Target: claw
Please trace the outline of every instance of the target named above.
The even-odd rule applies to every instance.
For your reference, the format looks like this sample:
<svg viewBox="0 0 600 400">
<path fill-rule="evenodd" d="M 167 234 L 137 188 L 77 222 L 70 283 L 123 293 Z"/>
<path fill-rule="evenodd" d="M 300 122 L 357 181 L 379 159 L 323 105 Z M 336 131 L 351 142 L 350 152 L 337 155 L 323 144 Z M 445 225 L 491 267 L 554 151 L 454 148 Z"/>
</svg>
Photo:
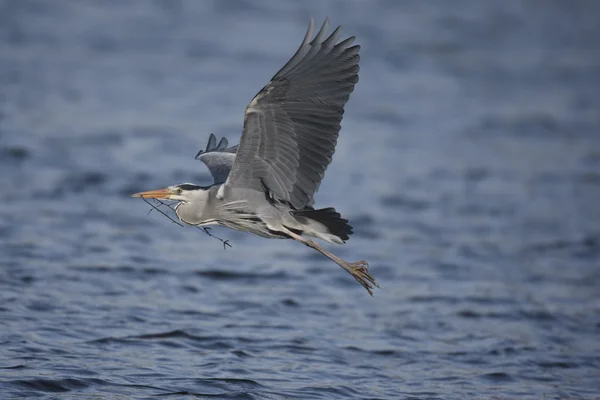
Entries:
<svg viewBox="0 0 600 400">
<path fill-rule="evenodd" d="M 366 289 L 371 296 L 373 296 L 373 291 L 374 287 L 380 288 L 379 287 L 374 278 L 369 274 L 368 269 L 368 263 L 363 260 L 353 263 L 349 263 L 352 270 L 351 274 L 355 279 L 359 283 Z"/>
</svg>

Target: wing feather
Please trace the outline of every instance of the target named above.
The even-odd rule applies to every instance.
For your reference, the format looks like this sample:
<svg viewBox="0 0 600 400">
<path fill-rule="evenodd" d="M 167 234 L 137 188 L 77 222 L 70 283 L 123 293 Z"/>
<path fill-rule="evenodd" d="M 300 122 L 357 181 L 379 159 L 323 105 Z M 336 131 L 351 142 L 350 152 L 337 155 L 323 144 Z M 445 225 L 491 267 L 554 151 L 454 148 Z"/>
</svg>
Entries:
<svg viewBox="0 0 600 400">
<path fill-rule="evenodd" d="M 313 39 L 314 23 L 311 19 L 302 43 L 290 60 L 279 70 L 271 80 L 253 99 L 246 108 L 243 133 L 234 163 L 225 184 L 226 189 L 240 187 L 264 190 L 265 185 L 276 199 L 289 202 L 296 210 L 312 205 L 314 195 L 334 154 L 345 105 L 358 80 L 360 46 L 353 44 L 354 36 L 340 41 L 341 27 L 337 27 L 328 37 L 329 20 L 325 19 L 324 23 Z"/>
<path fill-rule="evenodd" d="M 213 178 L 215 184 L 223 183 L 226 181 L 235 160 L 238 147 L 237 145 L 228 148 L 228 140 L 224 137 L 217 143 L 215 135 L 211 133 L 205 150 L 200 150 L 197 154 L 195 158 L 201 160 L 208 168 Z"/>
</svg>

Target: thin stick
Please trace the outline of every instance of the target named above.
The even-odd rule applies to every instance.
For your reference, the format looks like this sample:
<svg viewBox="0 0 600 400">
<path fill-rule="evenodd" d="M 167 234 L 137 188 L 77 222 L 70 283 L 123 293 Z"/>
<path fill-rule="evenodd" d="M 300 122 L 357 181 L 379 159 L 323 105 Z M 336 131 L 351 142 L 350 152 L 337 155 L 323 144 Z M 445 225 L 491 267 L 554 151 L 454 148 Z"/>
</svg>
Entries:
<svg viewBox="0 0 600 400">
<path fill-rule="evenodd" d="M 210 233 L 210 229 L 212 228 L 207 227 L 195 226 L 199 229 L 202 229 L 207 235 L 216 239 L 222 242 L 225 251 L 227 246 L 229 247 L 233 247 L 232 246 L 229 242 L 229 240 L 225 240 Z"/>
<path fill-rule="evenodd" d="M 164 202 L 159 199 L 153 199 L 159 204 L 158 206 L 149 202 L 147 198 L 142 197 L 143 200 L 152 207 L 149 211 L 148 214 L 155 210 L 162 214 L 174 223 L 178 225 L 183 227 L 184 225 L 175 220 L 167 214 L 160 209 L 160 206 L 165 206 L 174 211 L 173 203 L 169 204 Z M 211 228 L 202 226 L 194 226 L 199 229 L 204 231 L 207 235 L 216 239 L 220 241 L 223 245 L 224 251 L 228 247 L 232 247 L 229 240 L 225 240 L 209 232 Z"/>
<path fill-rule="evenodd" d="M 166 217 L 174 223 L 178 225 L 183 227 L 184 225 L 176 221 L 166 213 L 159 209 L 160 206 L 156 206 L 147 200 L 146 198 L 142 197 L 143 200 L 153 208 L 148 212 L 148 215 L 151 211 L 155 210 L 157 211 Z M 168 205 L 157 199 L 154 200 L 156 200 L 163 205 Z"/>
</svg>

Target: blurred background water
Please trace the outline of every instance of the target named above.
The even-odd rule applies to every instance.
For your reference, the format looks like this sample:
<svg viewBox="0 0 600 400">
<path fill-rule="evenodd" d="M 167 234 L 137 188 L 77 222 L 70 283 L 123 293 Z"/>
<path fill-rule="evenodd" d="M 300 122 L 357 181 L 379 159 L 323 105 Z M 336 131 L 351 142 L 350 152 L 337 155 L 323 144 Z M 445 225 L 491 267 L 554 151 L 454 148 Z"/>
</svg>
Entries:
<svg viewBox="0 0 600 400">
<path fill-rule="evenodd" d="M 600 399 L 600 48 L 599 1 L 277 1 L 273 0 L 197 1 L 62 1 L 0 0 L 0 398 L 66 399 L 197 398 L 242 399 Z M 230 250 L 196 229 L 177 227 L 128 194 L 182 182 L 209 183 L 209 173 L 194 157 L 212 132 L 238 143 L 245 105 L 297 49 L 311 14 L 319 25 L 326 15 L 362 45 L 360 81 L 347 107 L 337 152 L 317 198 L 317 206 L 334 206 L 353 223 L 356 233 L 346 246 L 331 248 L 349 260 L 367 259 L 382 287 L 372 298 L 335 264 L 297 243 L 263 239 L 222 229 L 212 231 L 234 243 Z"/>
</svg>

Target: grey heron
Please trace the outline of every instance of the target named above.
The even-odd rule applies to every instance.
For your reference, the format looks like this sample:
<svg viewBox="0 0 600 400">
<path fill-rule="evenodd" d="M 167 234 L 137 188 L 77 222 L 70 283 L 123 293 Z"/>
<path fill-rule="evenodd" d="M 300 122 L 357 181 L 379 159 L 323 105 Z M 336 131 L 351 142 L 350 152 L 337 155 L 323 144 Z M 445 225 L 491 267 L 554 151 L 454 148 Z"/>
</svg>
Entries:
<svg viewBox="0 0 600 400">
<path fill-rule="evenodd" d="M 369 273 L 367 261 L 348 262 L 326 250 L 309 237 L 317 238 L 333 244 L 343 244 L 353 232 L 351 225 L 333 208 L 314 209 L 314 197 L 334 153 L 345 106 L 358 81 L 360 45 L 353 45 L 355 36 L 340 40 L 341 27 L 337 27 L 328 37 L 329 22 L 326 18 L 321 28 L 313 39 L 314 24 L 312 18 L 299 49 L 251 101 L 246 108 L 242 134 L 239 145 L 230 147 L 224 137 L 218 144 L 215 136 L 211 134 L 206 149 L 195 156 L 206 164 L 214 180 L 212 185 L 206 186 L 184 183 L 162 189 L 137 193 L 131 196 L 176 201 L 175 213 L 182 222 L 196 226 L 217 225 L 255 234 L 265 238 L 283 238 L 292 239 L 316 250 L 336 263 L 349 273 L 371 294 L 377 283 Z"/>
</svg>

